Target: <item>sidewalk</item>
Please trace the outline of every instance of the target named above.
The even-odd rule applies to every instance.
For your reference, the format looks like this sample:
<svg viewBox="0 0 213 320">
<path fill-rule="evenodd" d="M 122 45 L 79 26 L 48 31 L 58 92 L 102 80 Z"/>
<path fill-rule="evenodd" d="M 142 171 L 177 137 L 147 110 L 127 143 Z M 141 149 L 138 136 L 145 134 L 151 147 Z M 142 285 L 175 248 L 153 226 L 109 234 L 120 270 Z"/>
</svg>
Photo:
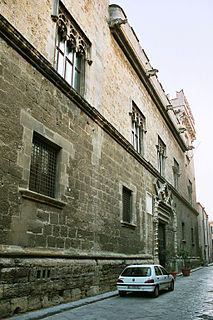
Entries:
<svg viewBox="0 0 213 320">
<path fill-rule="evenodd" d="M 19 320 L 31 320 L 42 319 L 45 317 L 49 316 L 78 307 L 96 302 L 102 300 L 118 295 L 118 291 L 111 291 L 113 292 L 109 292 L 92 297 L 87 298 L 72 302 L 64 304 L 62 304 L 48 308 L 43 309 L 35 311 L 34 311 L 20 315 L 4 319 Z"/>
<path fill-rule="evenodd" d="M 5 319 L 16 320 L 35 320 L 42 319 L 45 317 L 60 313 L 64 311 L 70 310 L 74 308 L 78 308 L 78 307 L 96 302 L 102 300 L 118 295 L 117 289 L 116 291 L 109 292 L 92 297 L 87 298 L 72 302 L 58 305 L 56 306 L 51 307 L 34 311 L 20 315 L 11 317 Z M 192 269 L 191 272 L 194 272 L 204 267 L 197 267 L 199 268 Z M 182 272 L 176 275 L 178 277 L 182 276 Z M 207 267 L 213 265 L 213 263 L 207 266 Z"/>
</svg>

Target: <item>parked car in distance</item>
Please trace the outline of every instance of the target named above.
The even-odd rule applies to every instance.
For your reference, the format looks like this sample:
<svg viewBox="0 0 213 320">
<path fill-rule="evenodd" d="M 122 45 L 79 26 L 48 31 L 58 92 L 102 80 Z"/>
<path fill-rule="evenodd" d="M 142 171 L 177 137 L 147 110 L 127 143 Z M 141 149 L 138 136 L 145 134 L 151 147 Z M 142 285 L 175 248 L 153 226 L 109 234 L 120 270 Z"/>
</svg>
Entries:
<svg viewBox="0 0 213 320">
<path fill-rule="evenodd" d="M 174 280 L 173 276 L 168 273 L 165 268 L 160 265 L 154 264 L 144 264 L 142 265 L 130 265 L 125 268 L 120 275 L 117 281 L 117 289 L 120 296 L 125 296 L 129 292 L 146 292 L 151 293 L 153 297 L 158 297 L 159 291 L 167 289 L 170 291 L 174 291 Z"/>
</svg>

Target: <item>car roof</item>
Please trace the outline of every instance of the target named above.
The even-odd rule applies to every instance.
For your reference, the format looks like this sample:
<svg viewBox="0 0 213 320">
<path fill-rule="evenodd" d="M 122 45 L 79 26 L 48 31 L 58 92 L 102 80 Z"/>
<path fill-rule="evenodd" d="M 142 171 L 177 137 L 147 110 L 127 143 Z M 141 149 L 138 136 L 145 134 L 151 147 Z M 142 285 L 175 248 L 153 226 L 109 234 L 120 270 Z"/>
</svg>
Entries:
<svg viewBox="0 0 213 320">
<path fill-rule="evenodd" d="M 151 267 L 158 266 L 163 267 L 161 265 L 157 264 L 138 264 L 136 265 L 129 265 L 125 268 L 136 267 Z"/>
</svg>

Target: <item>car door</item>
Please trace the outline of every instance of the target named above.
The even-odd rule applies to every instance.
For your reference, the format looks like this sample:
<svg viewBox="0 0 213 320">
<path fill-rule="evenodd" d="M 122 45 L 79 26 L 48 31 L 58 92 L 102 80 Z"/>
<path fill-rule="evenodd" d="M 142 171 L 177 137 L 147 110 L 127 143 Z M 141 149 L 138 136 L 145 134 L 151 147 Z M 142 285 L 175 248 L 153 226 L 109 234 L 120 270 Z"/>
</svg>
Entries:
<svg viewBox="0 0 213 320">
<path fill-rule="evenodd" d="M 162 285 L 164 289 L 168 288 L 170 285 L 170 283 L 171 281 L 168 273 L 163 267 L 159 266 L 160 270 L 162 274 Z"/>
<path fill-rule="evenodd" d="M 164 274 L 163 276 L 162 272 L 158 266 L 155 266 L 154 269 L 155 269 L 156 281 L 158 283 L 159 287 L 160 290 L 164 289 Z"/>
</svg>

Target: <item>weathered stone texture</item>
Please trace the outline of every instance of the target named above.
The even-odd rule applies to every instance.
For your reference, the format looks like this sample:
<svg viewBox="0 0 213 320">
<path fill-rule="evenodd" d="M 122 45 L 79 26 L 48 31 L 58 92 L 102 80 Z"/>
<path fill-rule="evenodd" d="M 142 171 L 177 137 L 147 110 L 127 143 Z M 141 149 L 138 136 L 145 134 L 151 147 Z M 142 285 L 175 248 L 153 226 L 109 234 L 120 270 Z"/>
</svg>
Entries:
<svg viewBox="0 0 213 320">
<path fill-rule="evenodd" d="M 2 258 L 0 262 L 0 310 L 3 317 L 85 297 L 115 289 L 116 277 L 127 263 L 153 262 L 157 255 L 158 223 L 156 193 L 152 180 L 157 177 L 163 185 L 173 184 L 172 168 L 174 157 L 180 164 L 180 194 L 170 187 L 174 194 L 174 213 L 168 204 L 167 243 L 175 243 L 176 248 L 181 242 L 181 224 L 182 220 L 196 231 L 196 214 L 190 204 L 181 197 L 187 194 L 188 179 L 194 180 L 190 168 L 191 164 L 184 155 L 148 93 L 110 33 L 108 22 L 108 1 L 95 1 L 81 0 L 73 4 L 67 0 L 63 2 L 92 43 L 92 66 L 86 65 L 86 84 L 84 100 L 58 76 L 54 74 L 54 82 L 46 71 L 42 71 L 40 65 L 35 68 L 4 40 L 0 39 L 0 199 L 0 251 Z M 53 65 L 55 38 L 55 23 L 51 20 L 52 4 L 49 0 L 43 1 L 24 1 L 18 6 L 13 1 L 5 0 L 1 12 L 29 41 Z M 28 190 L 29 184 L 31 153 L 33 135 L 35 131 L 60 147 L 58 157 L 56 199 L 52 199 Z M 127 143 L 131 141 L 131 120 L 130 115 L 132 100 L 136 103 L 146 118 L 147 129 L 146 138 L 145 160 Z M 133 191 L 133 215 L 131 224 L 122 222 L 122 189 L 124 185 Z M 167 182 L 157 172 L 157 153 L 158 133 L 167 145 Z M 152 196 L 152 212 L 148 214 L 146 210 L 146 192 Z M 196 259 L 198 251 L 197 239 L 193 248 L 193 253 Z M 190 244 L 190 234 L 186 235 L 187 246 Z"/>
</svg>

